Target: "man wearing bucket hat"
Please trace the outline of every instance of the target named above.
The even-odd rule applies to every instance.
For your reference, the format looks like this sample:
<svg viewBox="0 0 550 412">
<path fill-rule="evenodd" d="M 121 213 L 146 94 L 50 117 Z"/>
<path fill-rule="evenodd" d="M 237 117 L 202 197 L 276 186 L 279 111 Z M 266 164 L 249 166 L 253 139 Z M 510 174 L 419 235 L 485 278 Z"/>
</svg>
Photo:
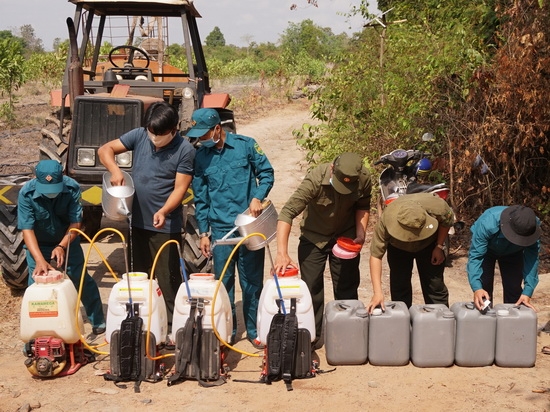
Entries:
<svg viewBox="0 0 550 412">
<path fill-rule="evenodd" d="M 391 300 L 404 302 L 408 307 L 412 307 L 412 286 L 411 282 L 413 265 L 415 260 L 418 271 L 425 304 L 440 304 L 449 305 L 449 297 L 448 290 L 444 282 L 445 242 L 448 232 L 454 221 L 454 214 L 448 203 L 433 193 L 418 193 L 399 197 L 386 207 L 375 227 L 371 244 L 370 270 L 373 289 L 373 296 L 367 308 L 370 314 L 378 305 L 385 311 L 382 284 L 382 259 L 386 251 L 390 272 L 390 288 Z"/>
<path fill-rule="evenodd" d="M 80 237 L 76 232 L 68 230 L 72 228 L 80 229 L 82 217 L 81 194 L 80 186 L 74 179 L 63 175 L 62 165 L 58 162 L 53 160 L 42 160 L 37 165 L 35 169 L 36 178 L 29 181 L 21 189 L 18 196 L 18 229 L 22 230 L 29 273 L 28 285 L 34 282 L 33 277 L 47 275 L 48 271 L 54 269 L 50 262 L 55 260 L 57 268 L 63 268 L 67 262 L 67 274 L 78 291 L 80 284 L 84 261 L 84 256 L 80 243 Z M 92 334 L 97 335 L 105 332 L 105 320 L 99 291 L 96 283 L 86 270 L 81 299 L 92 327 Z"/>
<path fill-rule="evenodd" d="M 195 110 L 192 116 L 194 125 L 187 133 L 188 138 L 197 139 L 200 145 L 195 158 L 195 174 L 192 182 L 195 198 L 195 210 L 201 238 L 200 246 L 204 256 L 212 256 L 216 278 L 220 277 L 234 247 L 233 245 L 216 245 L 215 241 L 221 239 L 234 228 L 236 218 L 248 208 L 252 217 L 257 217 L 262 211 L 262 202 L 267 196 L 274 184 L 274 171 L 267 157 L 258 144 L 253 138 L 227 132 L 222 128 L 220 116 L 216 110 L 207 108 Z M 262 346 L 258 339 L 256 322 L 259 300 L 263 284 L 265 249 L 250 250 L 243 244 L 228 263 L 223 282 L 230 298 L 233 316 L 233 327 L 232 340 L 236 340 L 237 320 L 235 305 L 235 267 L 237 267 L 242 291 L 243 311 L 248 340 L 257 348 Z"/>
<path fill-rule="evenodd" d="M 278 217 L 277 234 L 277 251 L 275 270 L 277 274 L 284 273 L 288 267 L 299 267 L 288 255 L 288 242 L 293 219 L 305 212 L 300 225 L 301 233 L 298 249 L 298 261 L 302 279 L 307 285 L 312 297 L 315 316 L 316 335 L 314 344 L 317 348 L 322 333 L 324 302 L 324 284 L 323 277 L 327 259 L 329 263 L 335 299 L 358 299 L 358 288 L 360 281 L 359 263 L 360 259 L 359 251 L 364 243 L 369 216 L 372 184 L 369 172 L 363 165 L 363 159 L 357 154 L 348 152 L 340 155 L 331 163 L 324 163 L 311 170 L 285 204 Z M 351 243 L 358 248 L 351 253 L 338 249 L 337 240 L 343 237 L 349 238 Z"/>
<path fill-rule="evenodd" d="M 485 211 L 474 223 L 471 228 L 472 235 L 467 266 L 468 279 L 474 294 L 474 303 L 478 309 L 482 309 L 486 299 L 492 302 L 495 265 L 498 262 L 502 279 L 504 303 L 523 304 L 531 308 L 536 309 L 530 304 L 531 297 L 538 283 L 538 272 L 541 228 L 539 220 L 532 209 L 524 206 L 515 205 L 513 206 L 495 206 Z"/>
<path fill-rule="evenodd" d="M 176 108 L 165 101 L 153 103 L 144 114 L 143 126 L 132 130 L 100 147 L 98 153 L 101 162 L 111 174 L 110 183 L 114 186 L 124 185 L 124 176 L 116 161 L 115 155 L 132 150 L 133 154 L 132 178 L 135 186 L 135 192 L 132 204 L 131 217 L 132 232 L 130 257 L 132 270 L 151 274 L 154 259 L 161 247 L 171 239 L 181 244 L 183 221 L 182 202 L 192 179 L 195 148 L 178 133 L 179 116 Z M 182 281 L 179 253 L 174 243 L 168 245 L 158 257 L 154 275 L 158 282 L 166 304 L 169 328 L 171 329 L 176 294 Z"/>
</svg>

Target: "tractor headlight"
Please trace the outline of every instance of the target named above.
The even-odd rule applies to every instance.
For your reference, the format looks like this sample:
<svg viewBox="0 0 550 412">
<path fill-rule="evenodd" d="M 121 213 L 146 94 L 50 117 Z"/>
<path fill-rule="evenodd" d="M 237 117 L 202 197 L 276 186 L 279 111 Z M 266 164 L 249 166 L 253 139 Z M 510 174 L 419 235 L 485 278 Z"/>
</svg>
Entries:
<svg viewBox="0 0 550 412">
<path fill-rule="evenodd" d="M 194 92 L 192 88 L 187 87 L 183 89 L 183 98 L 186 99 L 192 99 L 194 96 Z"/>
<path fill-rule="evenodd" d="M 117 155 L 115 157 L 116 162 L 119 167 L 121 167 L 128 168 L 132 166 L 132 152 L 128 151 Z"/>
<path fill-rule="evenodd" d="M 80 148 L 77 153 L 78 165 L 81 166 L 86 166 L 91 167 L 95 166 L 96 160 L 95 149 L 91 148 Z"/>
</svg>

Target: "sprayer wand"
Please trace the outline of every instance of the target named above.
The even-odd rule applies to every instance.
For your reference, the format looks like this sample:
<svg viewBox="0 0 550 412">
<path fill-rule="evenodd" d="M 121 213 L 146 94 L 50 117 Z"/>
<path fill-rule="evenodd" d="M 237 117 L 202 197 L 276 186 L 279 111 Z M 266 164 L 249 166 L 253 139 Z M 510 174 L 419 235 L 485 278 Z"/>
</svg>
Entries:
<svg viewBox="0 0 550 412">
<path fill-rule="evenodd" d="M 266 247 L 270 261 L 271 265 L 271 268 L 276 286 L 280 302 L 281 308 L 283 314 L 286 315 L 286 311 L 282 294 L 279 284 L 278 279 L 278 277 L 276 273 L 275 268 L 268 242 L 267 244 L 266 242 Z"/>
</svg>

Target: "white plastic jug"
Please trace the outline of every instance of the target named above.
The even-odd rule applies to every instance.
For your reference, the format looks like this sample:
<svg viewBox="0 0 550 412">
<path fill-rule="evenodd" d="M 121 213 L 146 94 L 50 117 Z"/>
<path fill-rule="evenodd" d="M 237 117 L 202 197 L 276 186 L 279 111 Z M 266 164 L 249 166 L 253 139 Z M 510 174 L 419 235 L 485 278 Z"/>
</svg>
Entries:
<svg viewBox="0 0 550 412">
<path fill-rule="evenodd" d="M 163 295 L 156 279 L 151 282 L 148 278 L 148 274 L 143 272 L 130 272 L 130 292 L 133 303 L 139 304 L 139 315 L 143 320 L 143 330 L 147 331 L 148 324 L 150 319 L 150 331 L 155 337 L 157 344 L 166 341 L 168 331 L 167 312 Z M 129 301 L 128 284 L 127 274 L 125 272 L 122 277 L 113 287 L 109 296 L 105 340 L 109 343 L 111 335 L 114 331 L 120 329 L 121 323 L 127 316 L 127 309 L 126 305 Z M 153 303 L 150 311 L 149 307 L 149 302 Z M 152 283 L 152 294 L 150 293 L 151 287 Z"/>
<path fill-rule="evenodd" d="M 316 335 L 314 314 L 311 295 L 305 283 L 299 276 L 297 270 L 287 270 L 284 275 L 278 275 L 278 281 L 286 310 L 289 314 L 290 308 L 291 298 L 296 298 L 296 313 L 298 321 L 298 328 L 308 329 L 311 335 L 312 343 L 315 339 Z M 267 336 L 273 317 L 278 311 L 277 301 L 279 296 L 275 279 L 272 277 L 265 282 L 260 297 L 257 318 L 257 325 L 258 337 L 263 344 L 267 344 Z"/>
<path fill-rule="evenodd" d="M 64 277 L 62 273 L 57 271 L 50 271 L 47 276 L 37 276 L 34 283 L 27 288 L 21 302 L 20 333 L 21 339 L 26 342 L 41 336 L 53 336 L 61 339 L 68 344 L 75 343 L 80 340 L 79 330 L 84 334 L 83 318 L 78 310 L 78 329 L 76 321 L 76 311 L 78 294 L 71 280 Z"/>
<path fill-rule="evenodd" d="M 228 343 L 230 342 L 233 328 L 233 322 L 230 302 L 229 297 L 223 283 L 219 286 L 214 308 L 214 325 L 212 322 L 212 304 L 214 295 L 218 282 L 215 278 L 214 274 L 208 273 L 194 273 L 189 276 L 188 282 L 191 298 L 204 298 L 203 322 L 202 325 L 203 329 L 213 329 L 213 325 L 220 336 Z M 187 293 L 187 289 L 184 282 L 180 286 L 176 295 L 174 311 L 172 323 L 172 337 L 174 339 L 178 330 L 184 327 L 186 322 L 190 315 L 191 307 Z"/>
</svg>

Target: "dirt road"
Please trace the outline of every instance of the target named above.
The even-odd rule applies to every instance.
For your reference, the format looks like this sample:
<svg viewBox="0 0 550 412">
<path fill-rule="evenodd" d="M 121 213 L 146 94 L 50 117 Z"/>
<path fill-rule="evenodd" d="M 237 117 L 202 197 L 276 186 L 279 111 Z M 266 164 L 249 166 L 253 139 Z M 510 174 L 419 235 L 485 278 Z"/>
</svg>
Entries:
<svg viewBox="0 0 550 412">
<path fill-rule="evenodd" d="M 282 382 L 271 385 L 238 382 L 241 380 L 257 380 L 260 376 L 261 358 L 231 353 L 228 360 L 232 378 L 224 385 L 214 388 L 200 388 L 196 381 L 188 381 L 169 387 L 163 381 L 155 384 L 142 383 L 140 393 L 134 393 L 132 384 L 118 387 L 99 376 L 109 367 L 109 357 L 102 356 L 70 376 L 46 380 L 34 379 L 23 364 L 22 343 L 19 337 L 19 313 L 21 296 L 14 296 L 0 284 L 0 371 L 0 411 L 37 410 L 45 412 L 76 411 L 165 411 L 174 409 L 200 411 L 224 410 L 233 411 L 250 411 L 267 410 L 302 411 L 307 409 L 334 410 L 344 408 L 350 411 L 378 410 L 387 411 L 401 410 L 420 411 L 470 411 L 481 408 L 484 412 L 511 411 L 550 411 L 550 356 L 540 353 L 542 346 L 550 344 L 550 335 L 543 333 L 538 337 L 536 366 L 532 368 L 505 368 L 494 366 L 479 368 L 452 367 L 444 368 L 418 368 L 411 364 L 400 367 L 376 367 L 368 364 L 357 366 L 337 366 L 335 371 L 304 380 L 295 380 L 293 392 L 287 392 Z M 239 126 L 239 132 L 257 138 L 276 169 L 276 184 L 270 196 L 278 211 L 306 173 L 303 153 L 296 145 L 291 132 L 309 120 L 305 102 L 297 102 Z M 465 277 L 465 245 L 453 244 L 458 251 L 451 267 L 446 270 L 446 277 L 452 303 L 471 300 L 471 293 Z M 550 274 L 542 274 L 533 302 L 539 309 L 539 327 L 550 321 Z M 111 266 L 121 274 L 124 270 L 121 246 L 116 236 L 109 236 L 96 243 Z M 112 282 L 104 264 L 92 253 L 88 268 L 100 286 L 105 309 Z M 371 294 L 368 266 L 368 244 L 362 251 L 360 299 L 367 304 Z M 252 352 L 240 322 L 238 335 L 243 338 L 235 347 Z M 293 228 L 290 247 L 294 258 L 298 238 L 297 221 Z M 318 350 L 322 369 L 333 369 L 326 361 L 324 348 Z M 328 277 L 325 273 L 326 301 L 332 300 L 332 290 Z M 415 302 L 421 303 L 419 286 L 415 276 Z M 494 289 L 500 293 L 501 287 L 499 283 Z M 271 253 L 276 253 L 274 242 Z M 499 294 L 494 301 L 501 301 Z"/>
</svg>

